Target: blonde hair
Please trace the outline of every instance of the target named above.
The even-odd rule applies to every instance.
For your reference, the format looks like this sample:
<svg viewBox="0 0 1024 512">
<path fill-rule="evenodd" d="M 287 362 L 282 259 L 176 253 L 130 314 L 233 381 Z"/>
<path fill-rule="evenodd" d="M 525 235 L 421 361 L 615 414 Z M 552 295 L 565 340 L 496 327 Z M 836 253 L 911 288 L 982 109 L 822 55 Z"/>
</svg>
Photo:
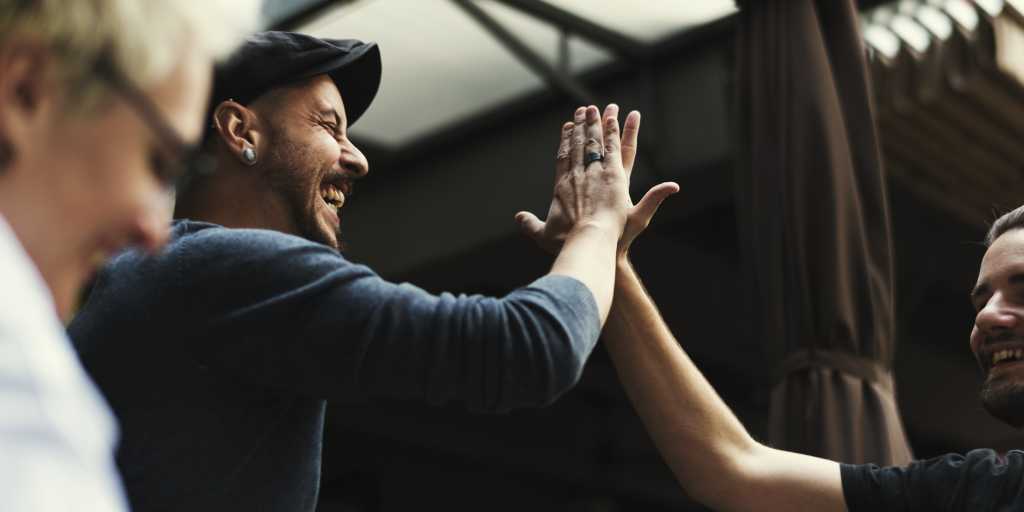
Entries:
<svg viewBox="0 0 1024 512">
<path fill-rule="evenodd" d="M 215 59 L 223 58 L 249 33 L 256 29 L 261 6 L 258 0 L 0 0 L 0 45 L 18 37 L 35 41 L 47 47 L 56 59 L 56 71 L 68 98 L 67 112 L 83 113 L 91 111 L 106 98 L 108 85 L 96 75 L 95 66 L 100 58 L 107 59 L 115 71 L 141 88 L 153 85 L 170 74 L 186 52 L 201 52 Z"/>
</svg>

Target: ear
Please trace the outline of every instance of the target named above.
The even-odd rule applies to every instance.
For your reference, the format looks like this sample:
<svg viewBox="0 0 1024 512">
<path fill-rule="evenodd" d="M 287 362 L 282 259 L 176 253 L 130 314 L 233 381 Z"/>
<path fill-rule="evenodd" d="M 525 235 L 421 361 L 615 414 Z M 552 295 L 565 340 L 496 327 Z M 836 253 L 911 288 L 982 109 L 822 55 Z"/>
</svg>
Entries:
<svg viewBox="0 0 1024 512">
<path fill-rule="evenodd" d="M 42 45 L 22 42 L 11 42 L 0 46 L 0 169 L 6 168 L 22 148 L 40 137 L 34 130 L 47 117 L 48 111 L 55 103 L 56 90 L 48 75 L 52 58 Z"/>
<path fill-rule="evenodd" d="M 213 125 L 220 140 L 229 153 L 245 165 L 254 165 L 259 159 L 259 145 L 261 138 L 261 132 L 258 126 L 258 118 L 252 110 L 232 100 L 227 100 L 220 103 L 215 109 L 213 115 Z M 254 154 L 253 158 L 246 157 Z"/>
</svg>

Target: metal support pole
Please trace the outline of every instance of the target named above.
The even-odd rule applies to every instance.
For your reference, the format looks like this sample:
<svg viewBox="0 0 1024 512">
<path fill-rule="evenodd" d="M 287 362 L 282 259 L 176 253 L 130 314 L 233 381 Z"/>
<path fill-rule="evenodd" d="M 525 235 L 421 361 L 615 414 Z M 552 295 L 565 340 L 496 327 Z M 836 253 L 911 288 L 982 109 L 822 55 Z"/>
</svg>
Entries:
<svg viewBox="0 0 1024 512">
<path fill-rule="evenodd" d="M 619 56 L 634 58 L 645 58 L 649 53 L 644 45 L 621 33 L 600 25 L 592 21 L 542 0 L 497 0 L 509 6 L 555 25 L 570 33 L 580 36 L 600 45 L 610 49 Z"/>
<path fill-rule="evenodd" d="M 465 12 L 479 23 L 501 43 L 521 62 L 531 70 L 540 76 L 551 88 L 567 95 L 577 103 L 582 105 L 597 104 L 595 95 L 585 86 L 569 74 L 560 72 L 551 65 L 541 56 L 537 54 L 497 21 L 470 0 L 453 0 L 455 4 L 462 8 Z"/>
</svg>

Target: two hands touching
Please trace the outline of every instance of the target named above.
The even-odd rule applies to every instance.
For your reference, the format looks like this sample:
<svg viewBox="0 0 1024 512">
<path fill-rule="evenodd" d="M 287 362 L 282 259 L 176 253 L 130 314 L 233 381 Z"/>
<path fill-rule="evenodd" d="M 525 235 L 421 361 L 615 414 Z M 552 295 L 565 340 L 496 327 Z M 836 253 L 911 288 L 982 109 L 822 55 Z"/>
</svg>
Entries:
<svg viewBox="0 0 1024 512">
<path fill-rule="evenodd" d="M 619 107 L 615 104 L 608 104 L 602 115 L 595 106 L 581 107 L 576 110 L 573 121 L 563 124 L 556 162 L 553 198 L 545 221 L 526 211 L 518 212 L 515 217 L 523 232 L 549 253 L 558 253 L 568 238 L 590 226 L 613 234 L 617 241 L 615 255 L 617 261 L 625 260 L 630 244 L 647 226 L 660 205 L 669 196 L 679 191 L 679 185 L 670 181 L 653 186 L 635 206 L 629 195 L 629 182 L 636 156 L 641 115 L 634 110 L 628 114 L 620 134 L 618 117 Z M 595 160 L 595 154 L 601 155 L 601 159 Z"/>
<path fill-rule="evenodd" d="M 666 461 L 687 493 L 715 510 L 846 510 L 839 463 L 771 448 L 756 442 L 684 352 L 629 263 L 627 255 L 631 242 L 645 229 L 661 203 L 680 188 L 670 181 L 653 186 L 635 206 L 628 194 L 629 180 L 636 154 L 640 115 L 633 111 L 627 116 L 620 139 L 616 105 L 609 105 L 600 117 L 596 106 L 578 109 L 573 123 L 564 124 L 556 168 L 554 196 L 545 222 L 525 211 L 515 215 L 523 231 L 546 249 L 557 254 L 551 273 L 576 277 L 592 291 L 601 312 L 602 338 L 627 394 Z"/>
<path fill-rule="evenodd" d="M 609 104 L 602 115 L 595 105 L 576 109 L 573 121 L 563 125 L 556 164 L 553 198 L 545 222 L 528 212 L 517 212 L 516 218 L 523 232 L 546 250 L 557 254 L 550 273 L 572 277 L 583 283 L 592 293 L 597 304 L 602 327 L 608 318 L 618 274 L 629 275 L 628 249 L 633 240 L 643 231 L 664 199 L 679 190 L 678 184 L 670 182 L 662 183 L 650 189 L 635 206 L 629 195 L 629 181 L 636 155 L 640 120 L 640 113 L 634 111 L 628 115 L 620 137 L 617 105 Z"/>
</svg>

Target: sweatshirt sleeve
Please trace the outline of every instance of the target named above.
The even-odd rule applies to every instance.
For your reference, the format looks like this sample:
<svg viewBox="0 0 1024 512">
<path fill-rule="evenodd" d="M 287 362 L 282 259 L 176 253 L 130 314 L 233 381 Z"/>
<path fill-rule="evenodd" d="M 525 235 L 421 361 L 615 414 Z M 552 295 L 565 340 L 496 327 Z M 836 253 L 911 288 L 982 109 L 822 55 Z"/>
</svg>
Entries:
<svg viewBox="0 0 1024 512">
<path fill-rule="evenodd" d="M 850 512 L 883 510 L 913 512 L 921 511 L 1020 510 L 1024 486 L 1024 452 L 1013 450 L 1001 455 L 990 449 L 977 449 L 964 454 L 949 454 L 929 459 L 915 461 L 906 466 L 880 467 L 872 464 L 860 465 L 841 464 L 842 483 L 845 501 Z"/>
<path fill-rule="evenodd" d="M 205 364 L 264 385 L 327 398 L 373 396 L 418 399 L 434 404 L 460 400 L 473 410 L 493 412 L 550 403 L 576 383 L 600 333 L 599 314 L 593 295 L 580 281 L 564 276 L 546 276 L 501 298 L 473 295 L 431 294 L 412 285 L 386 282 L 365 266 L 353 264 L 329 248 L 296 238 L 257 230 L 219 230 L 187 247 L 179 269 L 179 283 L 192 283 L 192 307 L 209 322 L 191 342 L 193 353 Z"/>
</svg>

